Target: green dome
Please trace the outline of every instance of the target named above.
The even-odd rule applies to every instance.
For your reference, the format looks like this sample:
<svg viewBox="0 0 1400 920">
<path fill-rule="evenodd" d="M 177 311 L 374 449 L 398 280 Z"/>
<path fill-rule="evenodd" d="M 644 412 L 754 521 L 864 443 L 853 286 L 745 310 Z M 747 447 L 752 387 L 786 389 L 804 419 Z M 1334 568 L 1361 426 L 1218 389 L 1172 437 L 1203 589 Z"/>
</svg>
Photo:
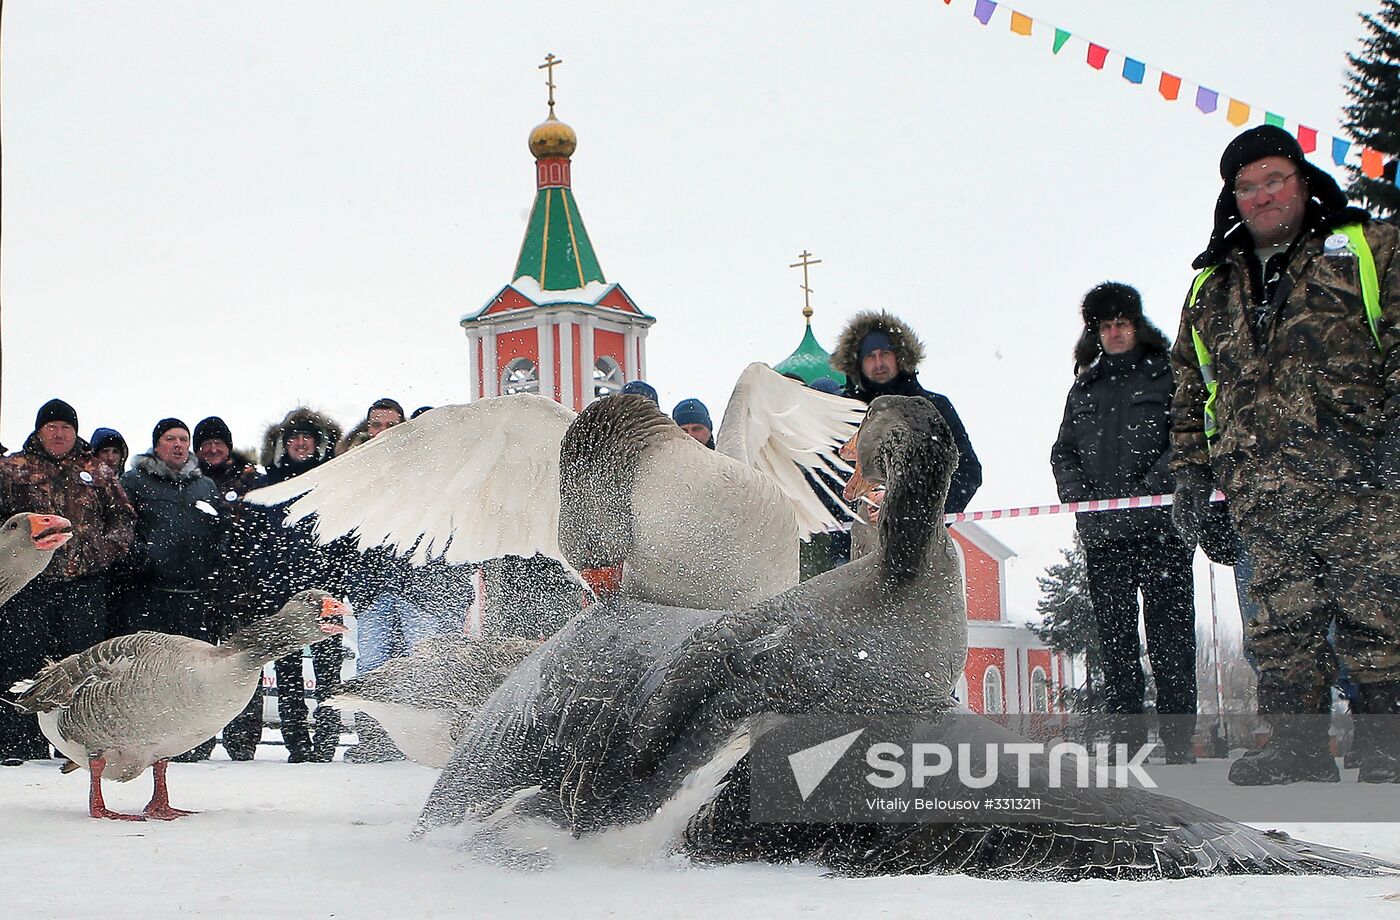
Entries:
<svg viewBox="0 0 1400 920">
<path fill-rule="evenodd" d="M 809 323 L 803 338 L 797 349 L 783 361 L 774 366 L 774 370 L 783 374 L 794 374 L 808 384 L 820 377 L 829 377 L 844 387 L 847 378 L 831 366 L 829 353 L 822 348 L 815 338 Z"/>
</svg>

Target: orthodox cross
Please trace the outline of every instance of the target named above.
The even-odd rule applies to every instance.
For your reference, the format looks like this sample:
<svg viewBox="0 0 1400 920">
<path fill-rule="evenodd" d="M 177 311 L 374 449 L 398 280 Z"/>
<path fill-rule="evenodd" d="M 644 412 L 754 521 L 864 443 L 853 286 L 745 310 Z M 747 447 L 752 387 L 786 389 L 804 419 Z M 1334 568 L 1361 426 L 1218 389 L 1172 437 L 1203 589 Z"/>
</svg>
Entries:
<svg viewBox="0 0 1400 920">
<path fill-rule="evenodd" d="M 789 266 L 791 268 L 801 267 L 803 271 L 803 282 L 800 287 L 804 292 L 804 305 L 803 314 L 809 324 L 813 313 L 810 303 L 810 295 L 812 291 L 809 285 L 809 275 L 808 270 L 811 265 L 821 264 L 821 260 L 810 260 L 811 252 L 804 250 L 799 256 L 800 261 Z"/>
<path fill-rule="evenodd" d="M 554 93 L 555 85 L 552 78 L 552 72 L 554 67 L 563 63 L 561 59 L 557 59 L 552 53 L 548 53 L 543 64 L 537 66 L 537 69 L 543 69 L 547 70 L 548 103 L 549 109 L 549 117 L 554 117 L 554 104 L 555 106 Z"/>
</svg>

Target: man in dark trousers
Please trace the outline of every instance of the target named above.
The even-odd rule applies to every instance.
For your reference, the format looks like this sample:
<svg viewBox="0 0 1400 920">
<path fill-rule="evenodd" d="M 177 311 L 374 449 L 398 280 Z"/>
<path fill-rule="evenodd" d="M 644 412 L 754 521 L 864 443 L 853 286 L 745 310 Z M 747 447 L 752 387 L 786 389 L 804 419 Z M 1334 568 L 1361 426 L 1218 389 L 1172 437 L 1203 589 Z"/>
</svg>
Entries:
<svg viewBox="0 0 1400 920">
<path fill-rule="evenodd" d="M 1280 128 L 1265 124 L 1244 132 L 1227 145 L 1220 162 L 1221 185 L 1209 244 L 1193 265 L 1199 272 L 1188 293 L 1172 358 L 1177 380 L 1172 429 L 1177 486 L 1172 513 L 1189 544 L 1197 539 L 1212 488 L 1221 488 L 1254 567 L 1249 589 L 1260 608 L 1244 639 L 1259 668 L 1258 703 L 1274 730 L 1266 750 L 1232 763 L 1229 779 L 1240 786 L 1339 779 L 1329 748 L 1327 715 L 1339 655 L 1359 688 L 1360 781 L 1400 783 L 1400 733 L 1383 730 L 1400 717 L 1400 527 L 1400 230 L 1349 205 L 1335 178 L 1308 162 L 1297 140 Z M 1328 643 L 1329 627 L 1336 621 L 1336 656 Z"/>
<path fill-rule="evenodd" d="M 1127 285 L 1108 281 L 1087 292 L 1081 305 L 1082 329 L 1074 354 L 1076 371 L 1051 459 L 1061 501 L 1071 502 L 1168 493 L 1174 488 L 1170 471 L 1170 405 L 1174 387 L 1166 336 L 1144 317 L 1139 291 Z M 1192 570 L 1193 549 L 1180 538 L 1166 508 L 1149 508 L 1078 514 L 1077 526 L 1087 562 L 1089 588 L 1102 649 L 1107 711 L 1131 717 L 1143 713 L 1145 681 L 1140 662 L 1138 593 L 1142 594 L 1148 654 L 1156 684 L 1160 730 L 1168 763 L 1194 762 L 1191 743 L 1197 706 L 1195 615 Z M 1147 740 L 1142 720 L 1130 718 L 1120 725 L 1115 740 L 1135 746 Z"/>
</svg>

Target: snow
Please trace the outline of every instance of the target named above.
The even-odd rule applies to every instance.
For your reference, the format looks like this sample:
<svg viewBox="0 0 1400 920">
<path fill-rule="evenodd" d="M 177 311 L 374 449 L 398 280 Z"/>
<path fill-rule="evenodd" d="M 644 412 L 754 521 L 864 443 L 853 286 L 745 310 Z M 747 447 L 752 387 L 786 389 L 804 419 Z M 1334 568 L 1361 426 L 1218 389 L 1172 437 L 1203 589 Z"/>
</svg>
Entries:
<svg viewBox="0 0 1400 920">
<path fill-rule="evenodd" d="M 0 915 L 9 920 L 78 916 L 112 918 L 192 917 L 405 918 L 455 917 L 554 920 L 601 917 L 738 918 L 996 917 L 1190 916 L 1204 908 L 1216 916 L 1387 916 L 1386 895 L 1400 899 L 1400 878 L 1236 877 L 1149 883 L 988 881 L 957 876 L 831 879 L 816 867 L 751 865 L 704 868 L 664 854 L 628 865 L 578 846 L 554 869 L 528 873 L 472 862 L 443 834 L 424 842 L 406 839 L 437 772 L 411 763 L 286 765 L 281 748 L 263 744 L 254 763 L 230 763 L 219 749 L 209 763 L 170 765 L 172 803 L 202 813 L 173 823 L 96 822 L 86 816 L 86 773 L 60 774 L 56 761 L 0 769 L 0 822 L 8 844 L 0 868 Z M 1302 838 L 1400 859 L 1400 828 L 1378 823 L 1283 825 L 1283 829 Z M 150 795 L 148 773 L 127 785 L 107 784 L 107 804 L 119 810 L 138 811 Z"/>
</svg>

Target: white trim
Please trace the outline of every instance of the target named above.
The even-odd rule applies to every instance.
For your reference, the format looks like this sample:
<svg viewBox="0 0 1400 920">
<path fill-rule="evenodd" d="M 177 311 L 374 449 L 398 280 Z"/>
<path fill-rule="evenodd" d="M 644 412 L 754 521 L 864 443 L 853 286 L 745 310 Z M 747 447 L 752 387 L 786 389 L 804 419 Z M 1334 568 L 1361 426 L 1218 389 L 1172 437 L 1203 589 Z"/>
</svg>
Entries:
<svg viewBox="0 0 1400 920">
<path fill-rule="evenodd" d="M 984 670 L 981 679 L 982 683 L 983 713 L 990 715 L 1006 713 L 1006 687 L 1001 670 L 994 664 L 988 664 Z M 988 705 L 988 678 L 995 676 L 994 686 L 998 695 L 998 706 L 994 709 Z"/>
<path fill-rule="evenodd" d="M 481 397 L 479 382 L 482 375 L 481 363 L 478 357 L 480 335 L 476 330 L 464 329 L 468 344 L 469 399 L 469 401 L 475 401 Z"/>
<path fill-rule="evenodd" d="M 645 345 L 648 334 L 650 323 L 640 326 L 638 341 L 638 365 L 643 379 L 645 379 L 647 373 L 646 352 Z"/>
<path fill-rule="evenodd" d="M 645 379 L 644 373 L 641 369 L 641 363 L 637 346 L 637 336 L 635 328 L 629 326 L 624 333 L 624 367 L 634 368 L 637 379 Z"/>
<path fill-rule="evenodd" d="M 499 395 L 499 374 L 497 368 L 497 351 L 496 330 L 492 328 L 487 328 L 485 337 L 484 358 L 487 367 L 491 368 L 490 372 L 483 372 L 483 381 L 486 385 L 487 391 L 484 395 L 488 397 L 493 397 Z"/>
<path fill-rule="evenodd" d="M 1029 681 L 1029 702 L 1028 711 L 1032 713 L 1049 713 L 1051 709 L 1051 692 L 1052 684 L 1048 673 L 1045 668 L 1037 665 L 1031 669 Z M 1035 696 L 1036 688 L 1036 674 L 1041 676 L 1045 700 L 1045 709 L 1037 709 Z"/>
<path fill-rule="evenodd" d="M 571 314 L 562 314 L 555 326 L 559 330 L 560 368 L 560 403 L 569 408 L 575 408 L 575 369 L 573 363 L 573 343 L 574 327 Z"/>
<path fill-rule="evenodd" d="M 537 347 L 537 374 L 539 382 L 538 394 L 553 400 L 555 379 L 553 365 L 554 354 L 552 328 L 553 324 L 545 317 L 536 325 Z"/>
<path fill-rule="evenodd" d="M 583 379 L 584 391 L 581 395 L 580 408 L 586 407 L 594 401 L 592 389 L 592 369 L 595 363 L 594 346 L 594 317 L 589 313 L 585 312 L 579 325 L 579 332 L 581 336 L 579 361 Z"/>
<path fill-rule="evenodd" d="M 985 551 L 999 563 L 1017 555 L 1014 551 L 997 539 L 987 530 L 975 522 L 969 521 L 954 522 L 950 527 L 960 533 L 972 543 Z"/>
</svg>

